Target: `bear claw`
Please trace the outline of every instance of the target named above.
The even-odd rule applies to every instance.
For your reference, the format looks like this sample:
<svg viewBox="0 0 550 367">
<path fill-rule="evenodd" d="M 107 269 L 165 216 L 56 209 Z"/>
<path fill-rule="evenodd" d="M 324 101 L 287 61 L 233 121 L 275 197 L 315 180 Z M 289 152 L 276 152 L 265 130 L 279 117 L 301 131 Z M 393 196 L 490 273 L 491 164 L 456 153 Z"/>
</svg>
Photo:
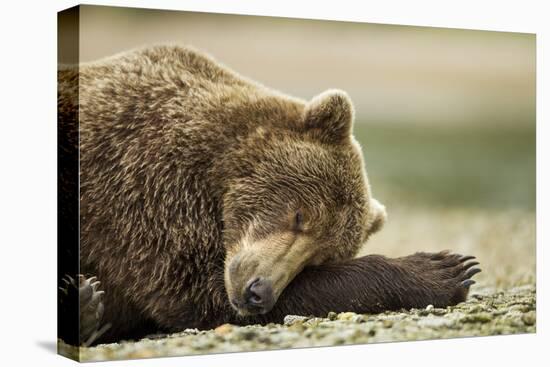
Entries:
<svg viewBox="0 0 550 367">
<path fill-rule="evenodd" d="M 465 279 L 470 278 L 474 275 L 482 271 L 480 268 L 471 268 L 465 273 L 464 278 Z"/>
<path fill-rule="evenodd" d="M 463 256 L 459 258 L 459 262 L 462 262 L 460 263 L 470 260 L 475 259 L 475 256 L 467 255 L 468 256 Z"/>
<path fill-rule="evenodd" d="M 463 270 L 466 270 L 472 267 L 472 266 L 479 265 L 479 262 L 475 261 L 472 262 L 464 263 L 463 268 Z"/>
</svg>

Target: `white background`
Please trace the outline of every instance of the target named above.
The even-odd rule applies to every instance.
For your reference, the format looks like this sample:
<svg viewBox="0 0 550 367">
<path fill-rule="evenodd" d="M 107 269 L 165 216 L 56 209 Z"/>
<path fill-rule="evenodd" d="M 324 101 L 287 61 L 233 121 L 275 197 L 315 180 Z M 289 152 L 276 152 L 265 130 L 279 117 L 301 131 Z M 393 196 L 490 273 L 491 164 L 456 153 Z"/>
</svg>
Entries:
<svg viewBox="0 0 550 367">
<path fill-rule="evenodd" d="M 61 366 L 75 363 L 55 354 L 56 326 L 56 45 L 56 11 L 78 4 L 72 1 L 4 1 L 0 7 L 1 46 L 0 59 L 0 241 L 2 253 L 0 257 L 0 360 L 4 366 L 20 365 Z M 549 343 L 546 282 L 544 278 L 549 261 L 542 244 L 548 241 L 548 229 L 542 223 L 548 223 L 548 168 L 548 104 L 549 31 L 545 1 L 418 1 L 385 1 L 373 2 L 345 0 L 331 1 L 222 1 L 185 1 L 94 1 L 95 4 L 128 6 L 325 19 L 537 33 L 537 149 L 537 276 L 538 290 L 537 335 L 528 335 L 382 344 L 296 350 L 111 362 L 104 365 L 166 366 L 171 365 L 231 366 L 330 365 L 354 364 L 375 366 L 399 364 L 429 366 L 494 365 L 505 366 L 510 365 L 543 364 Z"/>
</svg>

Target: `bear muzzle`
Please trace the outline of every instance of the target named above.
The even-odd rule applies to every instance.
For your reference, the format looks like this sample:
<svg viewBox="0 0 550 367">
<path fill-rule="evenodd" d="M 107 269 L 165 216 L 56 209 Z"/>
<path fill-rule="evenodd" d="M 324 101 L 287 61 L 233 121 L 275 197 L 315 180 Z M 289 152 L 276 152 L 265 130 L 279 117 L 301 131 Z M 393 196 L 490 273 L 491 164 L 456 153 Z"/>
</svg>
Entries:
<svg viewBox="0 0 550 367">
<path fill-rule="evenodd" d="M 263 314 L 271 311 L 283 291 L 296 274 L 300 272 L 313 255 L 315 248 L 307 238 L 290 233 L 283 232 L 273 234 L 258 241 L 242 241 L 235 252 L 229 253 L 226 257 L 224 280 L 229 302 L 234 309 L 241 315 Z"/>
</svg>

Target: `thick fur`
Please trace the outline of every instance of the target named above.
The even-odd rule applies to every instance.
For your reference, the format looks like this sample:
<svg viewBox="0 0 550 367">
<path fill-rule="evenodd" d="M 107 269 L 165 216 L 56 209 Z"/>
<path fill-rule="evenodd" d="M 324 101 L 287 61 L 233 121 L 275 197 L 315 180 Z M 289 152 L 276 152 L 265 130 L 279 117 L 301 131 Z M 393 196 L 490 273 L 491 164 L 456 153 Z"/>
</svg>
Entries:
<svg viewBox="0 0 550 367">
<path fill-rule="evenodd" d="M 280 94 L 242 77 L 199 52 L 183 47 L 155 47 L 135 51 L 75 68 L 65 68 L 59 71 L 60 120 L 69 126 L 76 123 L 74 78 L 78 78 L 80 138 L 80 241 L 81 273 L 99 278 L 105 291 L 103 322 L 111 326 L 97 341 L 107 342 L 194 327 L 208 328 L 224 322 L 246 323 L 279 320 L 285 313 L 322 315 L 329 311 L 369 312 L 431 304 L 443 306 L 464 300 L 469 286 L 467 268 L 457 256 L 446 254 L 435 260 L 428 255 L 392 260 L 380 256 L 351 260 L 368 236 L 380 228 L 385 218 L 385 209 L 371 197 L 360 149 L 351 135 L 353 110 L 346 93 L 334 91 L 321 95 L 309 103 Z M 245 236 L 264 238 L 282 226 L 296 207 L 303 208 L 309 221 L 305 232 L 311 246 L 318 245 L 305 268 L 284 290 L 273 311 L 264 315 L 239 317 L 228 300 L 224 277 L 227 256 L 235 252 Z"/>
</svg>

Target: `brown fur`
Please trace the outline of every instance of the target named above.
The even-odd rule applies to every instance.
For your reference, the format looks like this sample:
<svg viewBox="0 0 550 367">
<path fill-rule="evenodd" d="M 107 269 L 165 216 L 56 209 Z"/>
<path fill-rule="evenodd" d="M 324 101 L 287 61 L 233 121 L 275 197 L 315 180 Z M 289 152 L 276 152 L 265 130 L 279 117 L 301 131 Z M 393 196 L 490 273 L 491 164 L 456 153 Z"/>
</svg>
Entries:
<svg viewBox="0 0 550 367">
<path fill-rule="evenodd" d="M 301 272 L 284 291 L 273 310 L 269 314 L 239 321 L 240 323 L 263 322 L 281 322 L 286 314 L 326 316 L 328 312 L 339 312 L 376 313 L 385 311 L 425 307 L 430 304 L 436 307 L 444 307 L 465 301 L 470 285 L 475 283 L 469 278 L 479 272 L 480 268 L 473 268 L 479 263 L 470 261 L 474 257 L 452 254 L 446 251 L 438 253 L 420 253 L 400 258 L 392 259 L 378 255 L 370 255 L 337 263 L 311 267 Z"/>
<path fill-rule="evenodd" d="M 446 266 L 464 273 L 461 263 L 445 263 L 443 272 L 423 273 L 432 263 L 369 257 L 350 261 L 370 234 L 382 227 L 386 210 L 371 197 L 360 148 L 352 136 L 353 108 L 345 92 L 329 91 L 308 102 L 282 95 L 240 76 L 193 49 L 166 46 L 139 50 L 60 72 L 60 106 L 74 99 L 75 89 L 62 86 L 79 77 L 80 155 L 80 249 L 81 273 L 98 276 L 106 292 L 104 321 L 112 325 L 101 341 L 142 336 L 159 330 L 174 331 L 192 327 L 206 328 L 227 321 L 238 322 L 275 320 L 285 313 L 319 313 L 342 310 L 369 311 L 429 303 L 447 305 L 460 287 L 456 277 L 447 277 Z M 237 314 L 229 300 L 241 296 L 246 280 L 256 276 L 270 277 L 277 303 L 272 311 L 262 315 Z M 60 123 L 76 118 L 73 110 L 60 108 Z M 298 230 L 294 226 L 297 210 L 305 219 Z"/>
</svg>

